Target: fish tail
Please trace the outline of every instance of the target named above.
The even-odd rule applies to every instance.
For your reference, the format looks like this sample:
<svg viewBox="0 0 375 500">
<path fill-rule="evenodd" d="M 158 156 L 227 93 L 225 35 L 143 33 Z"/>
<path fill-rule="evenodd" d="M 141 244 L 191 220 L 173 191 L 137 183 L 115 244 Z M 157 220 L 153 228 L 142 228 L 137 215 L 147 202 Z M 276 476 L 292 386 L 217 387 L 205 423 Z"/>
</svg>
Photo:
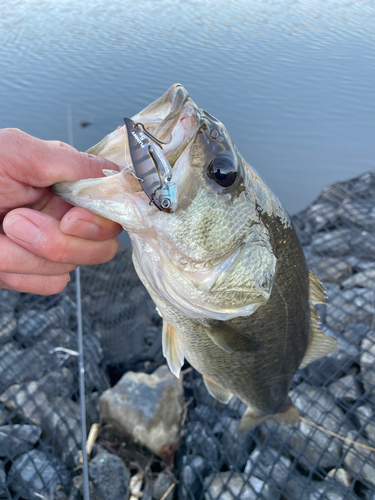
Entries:
<svg viewBox="0 0 375 500">
<path fill-rule="evenodd" d="M 256 415 L 250 408 L 247 408 L 239 424 L 237 429 L 240 434 L 251 431 L 260 424 L 266 420 L 272 419 L 284 424 L 294 425 L 298 423 L 300 414 L 299 411 L 291 401 L 290 405 L 282 412 L 260 416 Z"/>
</svg>

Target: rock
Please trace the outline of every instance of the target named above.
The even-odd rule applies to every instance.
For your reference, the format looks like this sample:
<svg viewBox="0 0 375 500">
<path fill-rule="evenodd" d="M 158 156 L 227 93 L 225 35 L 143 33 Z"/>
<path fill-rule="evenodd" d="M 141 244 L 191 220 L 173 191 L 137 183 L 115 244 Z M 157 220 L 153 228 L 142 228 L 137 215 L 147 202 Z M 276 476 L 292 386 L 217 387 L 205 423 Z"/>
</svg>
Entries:
<svg viewBox="0 0 375 500">
<path fill-rule="evenodd" d="M 36 309 L 30 309 L 22 312 L 18 319 L 18 331 L 21 336 L 25 338 L 32 337 L 37 337 L 41 335 L 47 327 L 51 324 L 47 314 L 43 311 Z"/>
<path fill-rule="evenodd" d="M 375 483 L 375 461 L 373 452 L 352 444 L 344 443 L 344 461 L 344 467 L 352 478 L 360 476 L 362 480 L 367 482 L 368 486 L 372 488 Z M 357 432 L 351 431 L 347 434 L 347 438 L 365 445 L 370 445 L 363 438 L 359 437 Z"/>
<path fill-rule="evenodd" d="M 212 469 L 206 464 L 201 456 L 193 455 L 183 456 L 182 465 L 183 465 L 180 477 L 179 491 L 178 498 L 182 500 L 189 500 L 192 498 L 197 498 L 203 489 L 204 478 L 209 474 Z"/>
<path fill-rule="evenodd" d="M 354 287 L 367 288 L 371 287 L 375 285 L 375 269 L 368 269 L 368 270 L 357 273 L 343 281 L 341 284 L 344 288 L 350 288 Z"/>
<path fill-rule="evenodd" d="M 350 229 L 337 229 L 332 231 L 323 233 L 318 233 L 312 236 L 312 249 L 315 254 L 320 255 L 328 255 L 336 257 L 345 255 L 350 252 L 350 240 L 352 236 Z"/>
<path fill-rule="evenodd" d="M 246 476 L 254 476 L 270 484 L 276 484 L 281 490 L 284 486 L 292 466 L 292 462 L 290 460 L 271 448 L 267 447 L 268 448 L 256 448 L 250 455 L 245 467 L 244 474 Z"/>
<path fill-rule="evenodd" d="M 320 280 L 325 281 L 334 282 L 339 280 L 350 275 L 351 273 L 351 267 L 349 263 L 344 260 L 338 258 L 332 257 L 326 257 L 324 258 L 314 259 L 308 261 L 308 267 Z"/>
<path fill-rule="evenodd" d="M 18 424 L 14 425 L 10 425 L 0 426 L 0 457 L 13 458 L 31 449 L 37 442 L 41 435 L 42 431 L 40 427 L 32 425 L 21 425 Z"/>
<path fill-rule="evenodd" d="M 333 468 L 340 463 L 342 451 L 342 441 L 333 438 L 326 433 L 317 429 L 305 422 L 301 421 L 293 427 L 285 424 L 280 424 L 270 420 L 262 424 L 262 434 L 269 434 L 270 430 L 276 433 L 283 441 L 288 442 L 292 456 L 298 457 L 300 464 L 309 470 L 317 468 Z M 329 396 L 322 391 L 303 382 L 292 392 L 291 397 L 296 406 L 304 417 L 328 430 L 345 436 L 350 428 L 343 412 L 332 400 Z"/>
<path fill-rule="evenodd" d="M 351 484 L 350 477 L 346 470 L 342 468 L 337 468 L 339 469 L 332 469 L 332 470 L 328 472 L 326 479 L 327 480 L 331 479 L 335 480 L 340 483 L 346 488 L 350 488 Z"/>
<path fill-rule="evenodd" d="M 50 325 L 53 326 L 58 326 L 61 328 L 65 329 L 69 329 L 69 317 L 67 313 L 66 308 L 62 305 L 58 305 L 54 307 L 53 307 L 46 311 L 46 316 Z"/>
<path fill-rule="evenodd" d="M 46 498 L 52 498 L 54 491 L 58 483 L 58 475 L 57 471 L 51 464 L 46 454 L 40 450 L 34 449 L 18 457 L 13 463 L 9 471 L 8 478 L 11 488 L 19 494 L 23 498 L 33 500 L 37 500 L 37 494 L 44 496 Z"/>
<path fill-rule="evenodd" d="M 337 216 L 344 220 L 345 220 L 355 225 L 368 230 L 373 231 L 375 230 L 375 216 L 374 205 L 372 200 L 364 200 L 362 199 L 357 201 L 349 198 L 343 201 L 337 211 Z"/>
<path fill-rule="evenodd" d="M 10 419 L 7 412 L 2 408 L 0 406 L 0 425 L 6 424 Z"/>
<path fill-rule="evenodd" d="M 243 469 L 243 468 L 247 462 L 249 450 L 252 442 L 252 437 L 251 433 L 238 434 L 237 429 L 239 420 L 234 419 L 227 416 L 222 416 L 222 430 L 219 436 L 220 449 L 222 457 L 225 459 L 225 463 L 230 467 L 233 467 L 237 469 Z"/>
<path fill-rule="evenodd" d="M 186 425 L 186 444 L 192 452 L 194 454 L 202 455 L 207 457 L 207 462 L 213 469 L 217 468 L 220 455 L 220 452 L 216 437 L 205 425 L 200 422 L 188 422 Z"/>
<path fill-rule="evenodd" d="M 78 465 L 78 453 L 81 448 L 82 442 L 82 438 L 80 420 L 80 410 L 79 405 L 71 400 L 65 400 L 60 397 L 56 397 L 51 401 L 49 406 L 43 409 L 43 419 L 42 423 L 44 435 L 53 438 L 56 453 L 60 456 L 62 462 L 73 468 Z"/>
<path fill-rule="evenodd" d="M 360 359 L 361 370 L 362 378 L 365 389 L 368 394 L 370 398 L 375 398 L 375 332 L 369 331 L 367 337 L 363 339 L 361 344 L 362 352 Z"/>
<path fill-rule="evenodd" d="M 364 405 L 357 408 L 356 415 L 359 421 L 361 426 L 365 426 L 364 429 L 369 439 L 375 444 L 375 410 L 369 406 Z"/>
<path fill-rule="evenodd" d="M 229 471 L 215 474 L 207 477 L 204 482 L 205 492 L 205 500 L 210 500 L 214 498 L 216 500 L 233 500 L 236 498 L 241 498 L 241 500 L 257 500 L 261 493 L 261 498 L 273 500 L 278 496 L 277 490 L 272 486 L 255 477 L 247 477 L 241 474 Z"/>
<path fill-rule="evenodd" d="M 354 287 L 349 289 L 344 290 L 329 303 L 326 315 L 326 322 L 329 327 L 336 331 L 342 331 L 351 324 L 358 322 L 371 326 L 373 315 L 373 292 L 371 288 L 362 288 Z"/>
<path fill-rule="evenodd" d="M 39 383 L 35 381 L 33 381 L 20 385 L 19 384 L 15 384 L 9 387 L 9 389 L 0 395 L 0 400 L 10 411 L 16 411 L 18 416 L 23 420 L 28 420 L 33 424 L 37 426 L 41 426 L 43 419 L 43 408 L 47 406 L 47 398 L 44 392 L 39 391 Z"/>
<path fill-rule="evenodd" d="M 359 323 L 358 324 L 354 323 L 346 328 L 342 334 L 342 337 L 349 343 L 359 347 L 362 341 L 367 335 L 369 331 L 369 326 L 365 324 Z"/>
<path fill-rule="evenodd" d="M 71 397 L 74 393 L 78 391 L 78 386 L 74 382 L 74 376 L 71 371 L 71 370 L 63 366 L 60 370 L 56 370 L 52 371 L 40 379 L 40 389 L 49 397 L 60 396 L 67 399 Z"/>
<path fill-rule="evenodd" d="M 183 408 L 183 391 L 181 382 L 170 372 L 167 366 L 163 365 L 156 370 L 152 375 L 141 373 L 127 372 L 114 387 L 104 392 L 100 399 L 102 418 L 113 425 L 119 432 L 132 436 L 134 440 L 146 446 L 153 452 L 159 455 L 168 454 L 168 446 L 180 442 L 181 420 Z"/>
<path fill-rule="evenodd" d="M 12 313 L 8 312 L 9 313 L 0 314 L 0 343 L 3 343 L 9 339 L 17 330 L 17 321 Z"/>
<path fill-rule="evenodd" d="M 6 474 L 4 464 L 4 462 L 0 460 L 0 495 L 6 493 Z"/>
<path fill-rule="evenodd" d="M 328 386 L 328 391 L 337 399 L 349 401 L 356 401 L 361 395 L 358 382 L 354 375 L 347 375 L 334 382 Z"/>
<path fill-rule="evenodd" d="M 285 488 L 286 497 L 291 500 L 334 500 L 354 500 L 358 498 L 355 495 L 348 497 L 346 489 L 339 485 L 335 485 L 327 484 L 327 481 L 316 481 L 309 479 L 306 477 L 295 473 L 291 479 L 288 482 Z"/>
<path fill-rule="evenodd" d="M 25 349 L 19 349 L 16 344 L 12 342 L 9 342 L 0 348 L 0 392 L 3 391 L 13 384 L 18 384 L 26 380 L 33 380 L 38 379 L 51 368 L 51 364 L 53 361 L 50 355 L 39 354 L 33 348 Z"/>
<path fill-rule="evenodd" d="M 159 473 L 153 485 L 152 496 L 154 500 L 160 500 L 173 483 L 172 477 L 166 473 Z M 165 500 L 172 500 L 174 495 L 174 491 L 171 491 L 165 498 Z"/>
<path fill-rule="evenodd" d="M 311 226 L 314 232 L 316 232 L 324 228 L 328 225 L 333 223 L 337 219 L 336 214 L 336 209 L 331 202 L 322 202 L 320 203 L 314 203 L 307 208 L 303 213 L 303 219 L 306 220 L 307 224 Z"/>
<path fill-rule="evenodd" d="M 111 454 L 99 446 L 98 453 L 91 461 L 89 465 L 90 493 L 90 500 L 129 500 L 129 488 L 130 474 L 122 460 L 118 457 Z M 83 491 L 83 484 L 81 487 L 81 494 Z"/>
<path fill-rule="evenodd" d="M 0 315 L 2 315 L 8 313 L 13 314 L 15 311 L 17 305 L 21 296 L 22 295 L 18 292 L 4 289 L 0 289 Z"/>
</svg>

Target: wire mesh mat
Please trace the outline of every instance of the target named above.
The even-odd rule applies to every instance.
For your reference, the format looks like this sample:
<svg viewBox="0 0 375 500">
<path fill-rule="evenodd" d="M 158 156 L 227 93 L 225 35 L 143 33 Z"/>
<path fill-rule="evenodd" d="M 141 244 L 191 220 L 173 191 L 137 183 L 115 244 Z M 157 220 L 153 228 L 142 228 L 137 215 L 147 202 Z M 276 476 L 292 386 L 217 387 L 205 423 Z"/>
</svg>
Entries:
<svg viewBox="0 0 375 500">
<path fill-rule="evenodd" d="M 294 427 L 268 420 L 249 433 L 238 436 L 236 428 L 246 406 L 234 397 L 226 406 L 209 397 L 199 374 L 185 364 L 183 383 L 185 398 L 183 417 L 183 434 L 179 445 L 163 460 L 143 447 L 127 441 L 126 446 L 108 426 L 103 425 L 91 456 L 90 469 L 91 500 L 129 499 L 134 487 L 129 484 L 142 471 L 143 482 L 134 498 L 176 500 L 279 499 L 283 500 L 354 499 L 375 500 L 375 391 L 375 332 L 373 326 L 375 290 L 375 172 L 368 172 L 357 178 L 326 187 L 318 198 L 305 210 L 293 217 L 310 269 L 323 281 L 330 305 L 319 307 L 323 331 L 337 339 L 341 346 L 339 350 L 297 372 L 290 397 L 301 412 L 301 421 Z M 82 500 L 81 443 L 77 349 L 77 312 L 73 279 L 64 293 L 44 298 L 0 289 L 0 499 Z M 81 269 L 87 428 L 101 421 L 98 404 L 100 395 L 129 371 L 151 373 L 165 363 L 161 347 L 161 321 L 150 298 L 135 274 L 129 248 L 122 248 L 110 263 Z"/>
</svg>

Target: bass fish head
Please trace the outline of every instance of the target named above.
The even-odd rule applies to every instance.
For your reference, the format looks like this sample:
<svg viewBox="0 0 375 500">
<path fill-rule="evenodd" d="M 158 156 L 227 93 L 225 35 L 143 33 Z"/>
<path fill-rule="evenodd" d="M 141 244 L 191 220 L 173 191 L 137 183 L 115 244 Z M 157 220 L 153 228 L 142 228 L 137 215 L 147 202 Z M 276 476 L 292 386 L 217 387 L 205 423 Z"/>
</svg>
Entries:
<svg viewBox="0 0 375 500">
<path fill-rule="evenodd" d="M 120 127 L 87 152 L 112 160 L 119 165 L 120 171 L 104 171 L 106 177 L 54 185 L 55 192 L 68 201 L 121 224 L 131 237 L 135 267 L 141 279 L 154 298 L 159 297 L 158 306 L 162 311 L 164 299 L 187 317 L 226 320 L 239 316 L 251 315 L 256 309 L 267 302 L 271 294 L 276 266 L 276 259 L 272 247 L 272 238 L 266 220 L 275 220 L 284 225 L 290 225 L 290 220 L 278 200 L 265 185 L 256 171 L 245 163 L 221 122 L 195 104 L 181 85 L 176 84 L 157 100 L 131 119 L 134 124 L 140 124 L 146 135 L 169 165 L 176 198 L 173 211 L 163 211 L 153 203 L 133 169 L 129 131 L 126 126 Z"/>
</svg>

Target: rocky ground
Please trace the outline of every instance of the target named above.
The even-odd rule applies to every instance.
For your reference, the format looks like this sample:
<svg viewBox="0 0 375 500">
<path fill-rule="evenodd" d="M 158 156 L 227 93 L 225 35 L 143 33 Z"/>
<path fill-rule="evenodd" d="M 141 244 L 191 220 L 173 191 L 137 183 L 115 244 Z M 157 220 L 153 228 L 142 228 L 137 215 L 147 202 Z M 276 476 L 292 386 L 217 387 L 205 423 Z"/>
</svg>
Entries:
<svg viewBox="0 0 375 500">
<path fill-rule="evenodd" d="M 267 421 L 250 434 L 237 436 L 236 428 L 245 406 L 236 399 L 224 406 L 209 396 L 198 374 L 185 365 L 183 378 L 180 382 L 165 369 L 161 348 L 161 322 L 150 299 L 134 273 L 128 249 L 122 249 L 109 264 L 82 269 L 87 427 L 99 422 L 89 462 L 91 500 L 166 499 L 198 500 L 265 499 L 314 500 L 375 499 L 375 453 L 359 445 L 375 447 L 375 331 L 372 327 L 375 295 L 375 175 L 372 171 L 350 181 L 328 186 L 314 203 L 293 218 L 311 270 L 323 280 L 329 300 L 329 307 L 320 307 L 323 329 L 341 343 L 340 350 L 300 370 L 295 377 L 291 396 L 305 420 L 293 427 Z M 75 297 L 72 283 L 66 293 L 51 297 L 41 297 L 0 290 L 0 499 L 82 500 L 81 438 L 79 409 Z M 357 443 L 336 439 L 332 432 Z"/>
</svg>

